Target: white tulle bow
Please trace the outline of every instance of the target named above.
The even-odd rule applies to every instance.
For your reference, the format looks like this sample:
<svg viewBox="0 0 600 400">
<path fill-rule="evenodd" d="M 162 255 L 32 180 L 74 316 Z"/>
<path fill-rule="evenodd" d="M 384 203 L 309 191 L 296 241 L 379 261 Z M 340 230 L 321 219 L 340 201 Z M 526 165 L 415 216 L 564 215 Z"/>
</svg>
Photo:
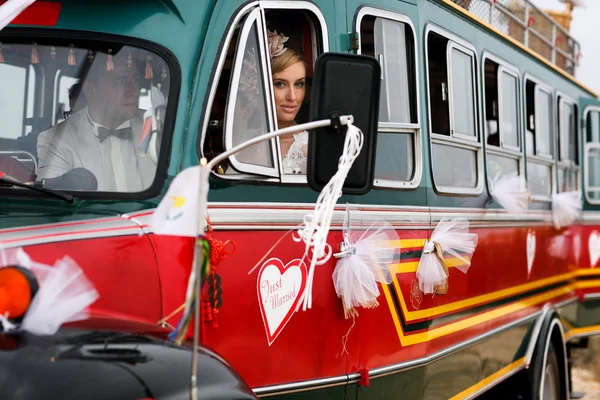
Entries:
<svg viewBox="0 0 600 400">
<path fill-rule="evenodd" d="M 556 229 L 570 225 L 579 215 L 582 209 L 582 202 L 580 193 L 577 191 L 571 191 L 553 194 L 552 199 L 552 214 L 554 225 Z"/>
<path fill-rule="evenodd" d="M 498 173 L 495 178 L 489 180 L 490 191 L 491 197 L 507 211 L 515 213 L 526 211 L 531 198 L 531 192 L 526 189 L 526 182 L 524 177 L 515 175 L 514 174 L 501 176 Z"/>
<path fill-rule="evenodd" d="M 463 218 L 457 218 L 450 221 L 446 218 L 442 218 L 432 234 L 431 239 L 426 242 L 419 263 L 416 274 L 419 282 L 419 287 L 422 292 L 426 294 L 435 293 L 442 294 L 446 292 L 447 288 L 448 273 L 443 256 L 446 253 L 452 257 L 460 260 L 460 264 L 455 267 L 466 274 L 470 266 L 472 254 L 474 253 L 478 240 L 477 234 L 469 233 L 469 221 Z"/>
<path fill-rule="evenodd" d="M 399 251 L 399 238 L 394 228 L 387 221 L 375 221 L 367 229 L 352 229 L 353 225 L 358 228 L 358 223 L 355 225 L 351 223 L 348 213 L 344 225 L 344 239 L 341 252 L 334 255 L 338 259 L 333 275 L 333 280 L 337 295 L 341 298 L 344 308 L 345 318 L 357 316 L 356 307 L 371 308 L 378 306 L 377 298 L 380 294 L 378 283 L 389 284 L 393 281 L 388 266 L 393 262 L 395 253 Z"/>
<path fill-rule="evenodd" d="M 309 250 L 313 250 L 305 289 L 301 297 L 300 303 L 303 311 L 312 307 L 312 285 L 316 266 L 325 264 L 332 257 L 332 250 L 327 240 L 331 222 L 337 200 L 342 196 L 343 185 L 354 162 L 359 155 L 364 141 L 364 136 L 361 130 L 353 124 L 351 118 L 347 125 L 343 151 L 338 163 L 338 169 L 320 193 L 315 204 L 314 210 L 304 216 L 304 223 L 293 238 L 297 242 L 305 242 L 305 256 L 309 256 Z"/>
<path fill-rule="evenodd" d="M 54 335 L 64 323 L 77 321 L 88 318 L 87 308 L 96 301 L 99 296 L 93 285 L 87 278 L 74 260 L 67 256 L 59 260 L 52 266 L 36 263 L 21 249 L 0 250 L 0 268 L 12 265 L 18 265 L 32 271 L 39 283 L 39 288 L 24 316 L 20 324 L 10 323 L 5 315 L 0 317 L 4 331 L 19 330 L 24 330 L 37 335 Z"/>
</svg>

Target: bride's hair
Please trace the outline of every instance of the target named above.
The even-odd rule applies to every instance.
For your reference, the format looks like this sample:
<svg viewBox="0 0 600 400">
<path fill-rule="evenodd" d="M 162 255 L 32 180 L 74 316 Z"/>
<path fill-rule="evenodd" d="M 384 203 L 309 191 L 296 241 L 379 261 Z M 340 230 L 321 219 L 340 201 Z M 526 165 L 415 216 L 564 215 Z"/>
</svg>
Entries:
<svg viewBox="0 0 600 400">
<path fill-rule="evenodd" d="M 271 58 L 271 66 L 272 74 L 278 73 L 284 70 L 290 66 L 300 61 L 306 68 L 306 64 L 302 56 L 290 48 L 288 48 L 282 55 Z"/>
</svg>

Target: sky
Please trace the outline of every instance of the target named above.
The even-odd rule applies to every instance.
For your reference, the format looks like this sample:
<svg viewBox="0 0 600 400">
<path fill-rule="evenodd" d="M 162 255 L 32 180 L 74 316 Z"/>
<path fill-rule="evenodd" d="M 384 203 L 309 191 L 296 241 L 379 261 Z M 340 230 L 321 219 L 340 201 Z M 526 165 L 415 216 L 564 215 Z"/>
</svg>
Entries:
<svg viewBox="0 0 600 400">
<path fill-rule="evenodd" d="M 585 85 L 600 94 L 600 52 L 598 48 L 598 35 L 597 26 L 600 15 L 600 0 L 579 0 L 583 3 L 583 7 L 578 7 L 574 9 L 570 32 L 574 39 L 579 42 L 581 50 L 580 64 L 576 71 L 576 78 Z M 561 11 L 566 9 L 566 5 L 558 0 L 531 0 L 536 6 L 544 10 L 551 9 Z"/>
</svg>

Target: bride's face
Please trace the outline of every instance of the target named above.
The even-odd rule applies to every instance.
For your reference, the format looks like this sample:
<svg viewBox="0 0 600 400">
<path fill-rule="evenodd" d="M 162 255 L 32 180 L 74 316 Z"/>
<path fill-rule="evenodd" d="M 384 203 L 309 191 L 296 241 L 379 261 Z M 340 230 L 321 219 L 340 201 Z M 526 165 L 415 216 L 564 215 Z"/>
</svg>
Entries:
<svg viewBox="0 0 600 400">
<path fill-rule="evenodd" d="M 305 95 L 305 88 L 306 72 L 304 64 L 300 61 L 291 65 L 282 71 L 273 74 L 273 80 L 274 94 L 279 128 L 285 127 L 291 125 L 300 109 Z"/>
</svg>

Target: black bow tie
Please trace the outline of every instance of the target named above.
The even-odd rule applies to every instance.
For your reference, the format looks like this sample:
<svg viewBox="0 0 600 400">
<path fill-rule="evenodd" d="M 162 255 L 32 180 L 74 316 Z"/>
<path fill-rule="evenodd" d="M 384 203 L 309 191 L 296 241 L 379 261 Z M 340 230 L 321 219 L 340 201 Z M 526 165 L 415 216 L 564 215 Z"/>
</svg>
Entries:
<svg viewBox="0 0 600 400">
<path fill-rule="evenodd" d="M 132 139 L 132 131 L 130 127 L 125 128 L 112 130 L 102 127 L 98 127 L 98 138 L 101 143 L 106 140 L 110 136 L 115 136 L 125 140 Z"/>
</svg>

